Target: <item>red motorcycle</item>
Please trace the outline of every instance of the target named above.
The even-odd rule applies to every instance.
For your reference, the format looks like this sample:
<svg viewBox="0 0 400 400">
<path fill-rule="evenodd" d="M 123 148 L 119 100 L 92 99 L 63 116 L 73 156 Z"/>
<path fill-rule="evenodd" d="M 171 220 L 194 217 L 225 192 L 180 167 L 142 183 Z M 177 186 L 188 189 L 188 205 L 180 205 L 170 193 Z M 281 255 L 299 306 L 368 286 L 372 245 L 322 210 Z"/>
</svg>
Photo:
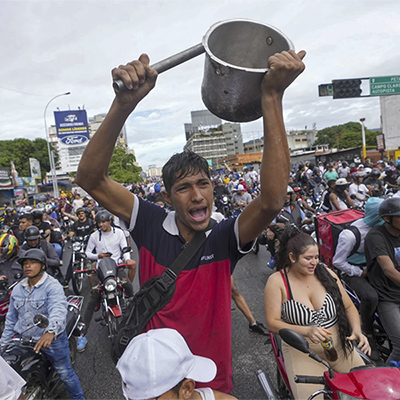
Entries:
<svg viewBox="0 0 400 400">
<path fill-rule="evenodd" d="M 400 399 L 400 372 L 399 368 L 386 366 L 376 367 L 369 358 L 360 352 L 361 356 L 366 363 L 365 366 L 354 368 L 348 373 L 342 373 L 334 372 L 327 363 L 309 349 L 308 341 L 301 334 L 289 329 L 280 329 L 279 336 L 270 333 L 271 342 L 277 365 L 277 374 L 278 390 L 276 390 L 271 380 L 262 370 L 258 370 L 257 377 L 261 386 L 265 392 L 268 400 L 288 399 L 293 399 L 293 395 L 291 391 L 280 346 L 280 338 L 288 344 L 298 350 L 306 354 L 311 358 L 327 367 L 328 370 L 324 372 L 324 376 L 295 375 L 295 383 L 304 383 L 324 385 L 324 389 L 316 391 L 307 400 L 311 400 L 322 394 L 324 399 L 337 400 L 353 400 L 358 399 L 381 400 L 393 400 Z"/>
</svg>

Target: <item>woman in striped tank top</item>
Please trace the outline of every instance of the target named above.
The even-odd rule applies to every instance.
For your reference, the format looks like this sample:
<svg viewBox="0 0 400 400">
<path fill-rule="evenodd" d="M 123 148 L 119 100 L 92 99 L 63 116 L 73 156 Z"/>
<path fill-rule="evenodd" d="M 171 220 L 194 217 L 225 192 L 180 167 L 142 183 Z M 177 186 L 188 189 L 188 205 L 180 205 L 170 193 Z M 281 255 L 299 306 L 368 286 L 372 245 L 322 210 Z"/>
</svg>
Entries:
<svg viewBox="0 0 400 400">
<path fill-rule="evenodd" d="M 269 277 L 265 290 L 264 299 L 267 326 L 270 332 L 278 334 L 279 330 L 283 328 L 288 328 L 296 331 L 304 336 L 310 344 L 310 349 L 328 362 L 335 371 L 345 373 L 354 367 L 364 364 L 361 358 L 352 347 L 351 340 L 356 340 L 360 349 L 366 354 L 370 354 L 370 348 L 367 338 L 362 334 L 359 316 L 357 311 L 334 272 L 319 261 L 319 250 L 317 244 L 310 235 L 301 232 L 295 227 L 289 226 L 284 230 L 276 260 L 277 271 Z M 306 384 L 295 384 L 293 379 L 296 374 L 303 374 L 321 376 L 326 369 L 323 365 L 312 360 L 306 355 L 282 342 L 282 350 L 292 391 L 296 399 L 308 398 L 315 391 L 324 387 L 318 385 Z M 338 354 L 338 359 L 333 362 L 327 360 L 321 343 L 328 339 L 328 334 L 332 335 L 335 348 Z"/>
</svg>

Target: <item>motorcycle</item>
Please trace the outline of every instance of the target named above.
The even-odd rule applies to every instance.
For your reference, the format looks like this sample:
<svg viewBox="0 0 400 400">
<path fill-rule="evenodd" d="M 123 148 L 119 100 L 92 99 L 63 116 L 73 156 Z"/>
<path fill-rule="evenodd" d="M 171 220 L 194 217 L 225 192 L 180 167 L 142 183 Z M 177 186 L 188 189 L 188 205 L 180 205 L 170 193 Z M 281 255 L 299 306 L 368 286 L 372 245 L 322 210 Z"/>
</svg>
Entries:
<svg viewBox="0 0 400 400">
<path fill-rule="evenodd" d="M 309 396 L 308 400 L 311 400 L 322 394 L 324 399 L 338 400 L 365 399 L 377 399 L 394 400 L 400 398 L 400 370 L 396 367 L 377 367 L 363 353 L 359 352 L 366 365 L 354 368 L 348 373 L 342 373 L 334 372 L 330 366 L 316 354 L 309 349 L 309 345 L 306 339 L 298 333 L 290 329 L 281 329 L 278 336 L 274 334 L 270 333 L 271 341 L 278 367 L 277 375 L 278 387 L 278 391 L 274 386 L 269 376 L 264 373 L 261 369 L 257 371 L 257 377 L 260 384 L 266 395 L 268 400 L 272 400 L 293 398 L 285 368 L 282 353 L 280 347 L 280 339 L 284 340 L 287 344 L 304 353 L 317 362 L 322 363 L 327 369 L 322 376 L 295 375 L 294 380 L 297 383 L 314 384 L 324 385 L 324 389 L 318 390 Z"/>
<path fill-rule="evenodd" d="M 89 238 L 89 234 L 83 237 L 79 236 L 72 238 L 72 256 L 72 267 L 74 271 L 81 271 L 86 269 L 87 265 L 85 250 Z M 82 291 L 84 278 L 84 274 L 74 273 L 72 277 L 72 286 L 75 294 L 80 295 Z"/>
<path fill-rule="evenodd" d="M 44 353 L 40 352 L 37 354 L 33 349 L 37 341 L 23 335 L 33 327 L 47 328 L 49 322 L 47 317 L 39 314 L 34 316 L 32 326 L 23 332 L 19 337 L 15 337 L 5 345 L 1 355 L 5 360 L 26 382 L 23 391 L 26 400 L 43 399 L 53 399 L 58 397 L 63 392 L 63 384 L 58 375 Z M 76 337 L 81 335 L 84 329 L 84 325 L 80 320 L 80 313 L 83 302 L 83 297 L 79 296 L 68 296 L 68 305 L 66 331 L 68 338 L 70 351 L 71 363 L 73 364 L 76 358 Z"/>
<path fill-rule="evenodd" d="M 379 315 L 375 312 L 373 325 L 374 333 L 375 340 L 377 344 L 377 348 L 379 352 L 380 357 L 385 361 L 386 361 L 390 354 L 392 350 L 392 346 L 390 341 L 386 333 L 380 320 Z M 361 301 L 353 289 L 341 278 L 341 282 L 347 293 L 358 311 L 360 306 Z"/>
<path fill-rule="evenodd" d="M 228 195 L 224 195 L 219 199 L 217 199 L 217 205 L 216 203 L 217 211 L 224 215 L 225 218 L 229 218 L 232 214 L 232 206 Z"/>
<path fill-rule="evenodd" d="M 60 223 L 63 236 L 67 235 L 69 233 L 72 223 L 69 217 L 67 216 L 63 216 Z"/>
<path fill-rule="evenodd" d="M 125 292 L 124 285 L 128 281 L 124 281 L 118 277 L 118 268 L 123 268 L 129 266 L 129 264 L 117 264 L 112 258 L 108 257 L 100 260 L 97 266 L 97 270 L 91 268 L 82 270 L 79 269 L 74 271 L 74 275 L 92 274 L 97 273 L 99 281 L 98 285 L 92 288 L 92 291 L 98 291 L 99 295 L 99 301 L 97 306 L 95 309 L 96 311 L 101 308 L 101 316 L 95 319 L 96 322 L 100 322 L 103 326 L 107 326 L 109 331 L 109 337 L 112 343 L 117 331 L 118 321 L 126 308 L 128 301 L 128 297 Z M 122 250 L 123 253 L 131 251 L 131 247 L 127 247 Z"/>
</svg>

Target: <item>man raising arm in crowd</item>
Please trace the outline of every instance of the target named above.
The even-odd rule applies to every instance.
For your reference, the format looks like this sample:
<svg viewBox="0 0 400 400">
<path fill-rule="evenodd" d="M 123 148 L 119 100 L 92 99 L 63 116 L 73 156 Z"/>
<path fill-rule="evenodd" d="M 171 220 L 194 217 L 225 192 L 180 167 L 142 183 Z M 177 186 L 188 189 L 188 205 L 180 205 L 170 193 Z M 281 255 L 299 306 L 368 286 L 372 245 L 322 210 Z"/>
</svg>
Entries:
<svg viewBox="0 0 400 400">
<path fill-rule="evenodd" d="M 269 57 L 269 69 L 262 82 L 262 105 L 264 129 L 264 151 L 260 176 L 261 184 L 261 194 L 247 206 L 238 219 L 232 218 L 209 227 L 213 203 L 213 187 L 206 160 L 191 151 L 173 155 L 163 168 L 164 194 L 165 200 L 174 208 L 175 212 L 167 213 L 163 209 L 141 199 L 108 177 L 107 172 L 115 142 L 127 118 L 145 96 L 154 88 L 158 73 L 150 67 L 148 55 L 142 54 L 138 60 L 112 70 L 113 80 L 122 79 L 128 90 L 117 95 L 105 120 L 85 150 L 75 181 L 108 210 L 130 224 L 129 229 L 139 251 L 141 285 L 152 277 L 161 275 L 198 231 L 207 231 L 208 236 L 200 249 L 177 279 L 175 294 L 166 307 L 157 313 L 147 326 L 147 330 L 166 327 L 175 329 L 183 335 L 194 353 L 210 358 L 217 364 L 218 372 L 217 376 L 209 387 L 229 394 L 232 390 L 230 277 L 238 260 L 251 249 L 252 243 L 281 209 L 286 197 L 287 178 L 290 170 L 289 154 L 282 112 L 282 99 L 285 90 L 304 69 L 302 59 L 305 55 L 304 50 L 297 54 L 292 50 Z M 279 162 L 280 169 L 273 168 Z"/>
</svg>

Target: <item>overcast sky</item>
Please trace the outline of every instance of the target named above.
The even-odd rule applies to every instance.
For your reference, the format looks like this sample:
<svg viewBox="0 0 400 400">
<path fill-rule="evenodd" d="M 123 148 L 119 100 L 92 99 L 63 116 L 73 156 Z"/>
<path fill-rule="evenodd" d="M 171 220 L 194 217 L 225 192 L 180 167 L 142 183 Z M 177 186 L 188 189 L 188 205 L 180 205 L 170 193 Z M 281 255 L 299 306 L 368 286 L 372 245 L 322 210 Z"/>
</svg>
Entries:
<svg viewBox="0 0 400 400">
<path fill-rule="evenodd" d="M 284 113 L 287 130 L 310 128 L 315 124 L 317 129 L 366 118 L 365 125 L 371 129 L 380 127 L 380 110 L 379 97 L 343 100 L 334 100 L 330 97 L 318 97 L 318 84 L 329 83 L 332 79 L 400 75 L 399 51 L 400 35 L 400 1 L 330 0 L 292 0 L 280 1 L 260 0 L 226 1 L 194 0 L 88 1 L 3 1 L 0 16 L 1 53 L 0 84 L 0 139 L 45 137 L 44 120 L 44 107 L 53 96 L 69 91 L 72 95 L 60 97 L 51 102 L 46 115 L 48 125 L 54 124 L 53 111 L 71 109 L 84 106 L 89 116 L 107 112 L 114 95 L 111 85 L 111 68 L 135 59 L 145 51 L 153 63 L 199 43 L 212 24 L 218 21 L 236 18 L 246 18 L 275 26 L 291 39 L 297 51 L 304 49 L 308 52 L 305 61 L 307 69 L 285 93 Z M 160 166 L 174 153 L 181 151 L 185 143 L 184 122 L 190 122 L 190 111 L 204 109 L 200 93 L 203 74 L 204 54 L 190 61 L 160 75 L 156 87 L 129 118 L 126 125 L 129 146 L 135 150 L 137 161 L 145 170 L 150 163 Z M 262 133 L 261 120 L 241 125 L 245 140 L 261 137 Z"/>
</svg>

